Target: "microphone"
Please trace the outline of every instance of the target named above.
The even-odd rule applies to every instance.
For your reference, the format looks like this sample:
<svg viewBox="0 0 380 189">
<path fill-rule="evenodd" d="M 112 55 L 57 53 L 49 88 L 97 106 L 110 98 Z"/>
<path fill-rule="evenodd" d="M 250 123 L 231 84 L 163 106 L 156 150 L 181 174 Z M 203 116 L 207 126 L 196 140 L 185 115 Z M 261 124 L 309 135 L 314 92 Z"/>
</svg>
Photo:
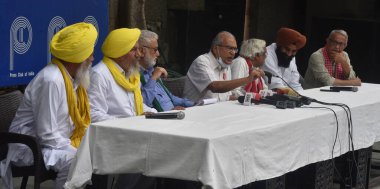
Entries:
<svg viewBox="0 0 380 189">
<path fill-rule="evenodd" d="M 145 117 L 147 119 L 183 119 L 185 117 L 185 113 L 182 111 L 178 111 L 180 112 L 174 112 L 158 113 L 146 114 Z"/>
<path fill-rule="evenodd" d="M 296 106 L 295 102 L 286 100 L 284 101 L 273 100 L 271 99 L 262 98 L 259 100 L 258 100 L 251 98 L 251 103 L 258 104 L 267 104 L 275 106 L 280 109 L 292 108 L 296 107 Z M 245 96 L 239 96 L 238 99 L 239 103 L 243 104 L 245 99 Z"/>
<path fill-rule="evenodd" d="M 265 75 L 266 77 L 267 75 L 268 80 L 268 84 L 271 84 L 271 79 L 273 75 L 271 75 L 273 74 L 267 71 L 264 71 Z"/>
<path fill-rule="evenodd" d="M 356 92 L 358 91 L 358 87 L 348 87 L 336 86 L 332 86 L 331 88 L 330 86 L 330 90 L 335 91 L 349 91 Z"/>
</svg>

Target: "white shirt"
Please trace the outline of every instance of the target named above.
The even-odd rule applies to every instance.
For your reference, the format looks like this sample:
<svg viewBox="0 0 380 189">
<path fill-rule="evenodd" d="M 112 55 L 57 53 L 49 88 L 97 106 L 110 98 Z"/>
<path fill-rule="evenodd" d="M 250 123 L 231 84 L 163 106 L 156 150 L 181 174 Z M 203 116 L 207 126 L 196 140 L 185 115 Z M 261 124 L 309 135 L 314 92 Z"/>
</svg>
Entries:
<svg viewBox="0 0 380 189">
<path fill-rule="evenodd" d="M 42 148 L 42 152 L 46 167 L 49 169 L 54 166 L 56 170 L 60 170 L 63 161 L 68 161 L 74 157 L 76 150 L 71 144 L 70 138 L 74 129 L 74 125 L 68 113 L 68 108 L 65 84 L 63 77 L 58 67 L 54 64 L 49 64 L 39 72 L 29 84 L 25 90 L 24 97 L 18 109 L 14 119 L 9 129 L 10 132 L 25 134 L 36 137 Z M 33 162 L 33 157 L 29 148 L 22 144 L 11 144 L 8 153 L 6 163 L 4 161 L 1 166 L 2 171 L 2 175 L 9 174 L 5 172 L 10 162 L 16 165 L 31 165 Z"/>
<path fill-rule="evenodd" d="M 232 65 L 231 64 L 231 69 L 232 79 L 237 79 L 241 78 L 248 77 L 249 69 L 248 65 L 246 61 L 243 57 L 239 56 L 238 57 L 234 59 Z M 232 92 L 236 97 L 243 96 L 244 96 L 246 92 L 244 89 L 245 85 L 243 85 L 233 90 Z M 263 84 L 263 89 L 267 89 L 269 87 L 265 84 L 267 83 L 265 79 L 263 77 L 259 78 L 261 79 Z M 258 77 L 255 81 L 256 85 L 259 81 Z"/>
<path fill-rule="evenodd" d="M 189 99 L 195 102 L 205 99 L 210 98 L 215 98 L 219 101 L 229 101 L 229 96 L 233 94 L 231 91 L 224 93 L 214 93 L 207 89 L 208 85 L 214 81 L 231 80 L 231 71 L 229 67 L 222 69 L 222 68 L 211 52 L 201 55 L 195 59 L 188 70 L 184 88 L 184 96 Z"/>
<path fill-rule="evenodd" d="M 290 87 L 297 91 L 304 90 L 299 82 L 300 75 L 297 69 L 295 57 L 292 59 L 288 68 L 286 68 L 278 66 L 278 61 L 277 56 L 275 51 L 277 47 L 276 43 L 272 43 L 270 46 L 267 46 L 267 52 L 268 54 L 265 60 L 265 64 L 263 65 L 263 69 L 270 72 L 274 75 L 281 77 L 290 85 Z M 281 79 L 276 77 L 272 77 L 272 80 L 270 86 L 269 84 L 269 89 L 288 87 L 286 83 L 281 80 Z"/>
<path fill-rule="evenodd" d="M 123 117 L 127 117 L 136 116 L 135 103 L 135 98 L 133 92 L 128 92 L 118 84 L 117 84 L 107 66 L 101 61 L 97 65 L 92 68 L 91 78 L 91 82 L 90 86 L 88 90 L 88 96 L 90 101 L 91 115 L 92 122 L 97 122 L 105 120 L 118 118 Z M 151 108 L 143 104 L 143 112 L 158 112 L 153 108 Z M 124 76 L 124 72 L 119 65 L 115 63 L 117 67 Z"/>
</svg>

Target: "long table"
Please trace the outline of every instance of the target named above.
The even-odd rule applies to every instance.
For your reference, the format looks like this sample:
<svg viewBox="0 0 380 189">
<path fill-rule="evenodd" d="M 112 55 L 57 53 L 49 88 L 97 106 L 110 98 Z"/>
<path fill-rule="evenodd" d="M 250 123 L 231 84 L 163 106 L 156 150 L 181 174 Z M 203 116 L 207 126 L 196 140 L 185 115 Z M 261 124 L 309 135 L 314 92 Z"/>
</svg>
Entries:
<svg viewBox="0 0 380 189">
<path fill-rule="evenodd" d="M 139 173 L 149 176 L 171 178 L 186 180 L 199 181 L 204 185 L 217 189 L 234 188 L 253 182 L 277 177 L 309 164 L 330 159 L 341 155 L 349 151 L 348 120 L 345 112 L 342 108 L 334 106 L 326 106 L 314 103 L 301 108 L 289 109 L 278 109 L 270 105 L 259 105 L 245 106 L 235 101 L 231 101 L 189 108 L 185 110 L 186 117 L 182 120 L 168 120 L 146 119 L 142 116 L 110 120 L 91 124 L 86 133 L 78 150 L 76 158 L 72 163 L 66 188 L 80 188 L 90 181 L 92 173 L 99 174 Z M 363 83 L 358 92 L 322 92 L 318 89 L 313 89 L 302 91 L 303 95 L 322 101 L 348 104 L 352 113 L 354 150 L 368 147 L 380 139 L 380 85 Z M 307 108 L 310 107 L 330 107 L 337 113 L 338 126 L 333 111 L 323 108 Z M 333 146 L 336 135 L 337 127 L 338 131 L 337 143 Z"/>
</svg>

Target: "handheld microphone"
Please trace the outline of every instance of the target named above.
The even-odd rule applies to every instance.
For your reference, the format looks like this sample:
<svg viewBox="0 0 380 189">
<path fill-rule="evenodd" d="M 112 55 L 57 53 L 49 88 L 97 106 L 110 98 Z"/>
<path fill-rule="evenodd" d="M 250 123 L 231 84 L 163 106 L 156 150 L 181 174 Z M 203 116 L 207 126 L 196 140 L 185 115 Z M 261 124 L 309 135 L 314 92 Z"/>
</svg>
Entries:
<svg viewBox="0 0 380 189">
<path fill-rule="evenodd" d="M 358 91 L 358 87 L 348 87 L 336 86 L 332 86 L 331 88 L 330 86 L 330 90 L 335 91 L 349 91 L 356 92 Z"/>
<path fill-rule="evenodd" d="M 146 114 L 145 117 L 147 119 L 183 119 L 185 117 L 185 113 L 182 111 L 178 111 L 180 112 L 172 112 L 162 113 L 158 113 Z"/>
<path fill-rule="evenodd" d="M 262 98 L 259 100 L 257 100 L 253 98 L 251 98 L 251 103 L 258 104 L 264 104 L 275 105 L 276 103 L 276 101 L 269 99 Z M 239 96 L 238 99 L 239 103 L 243 104 L 245 99 L 245 96 Z"/>
</svg>

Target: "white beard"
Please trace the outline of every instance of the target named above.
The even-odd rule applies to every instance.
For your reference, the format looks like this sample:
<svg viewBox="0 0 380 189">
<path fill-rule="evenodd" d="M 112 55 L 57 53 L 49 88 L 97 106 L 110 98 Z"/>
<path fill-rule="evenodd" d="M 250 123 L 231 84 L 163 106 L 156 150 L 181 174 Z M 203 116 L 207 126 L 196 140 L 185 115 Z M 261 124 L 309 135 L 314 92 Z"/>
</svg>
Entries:
<svg viewBox="0 0 380 189">
<path fill-rule="evenodd" d="M 82 64 L 77 72 L 75 79 L 75 82 L 79 84 L 81 86 L 87 90 L 90 85 L 90 68 L 91 66 L 86 67 L 84 62 Z"/>
<path fill-rule="evenodd" d="M 148 66 L 150 68 L 154 66 L 155 66 L 156 62 L 155 58 L 154 58 L 147 53 L 144 57 L 144 60 L 143 60 Z"/>
<path fill-rule="evenodd" d="M 130 67 L 126 73 L 126 75 L 125 73 L 127 79 L 131 76 L 137 72 L 139 72 L 140 68 L 138 61 L 137 59 L 136 61 L 133 65 L 133 66 Z"/>
</svg>

